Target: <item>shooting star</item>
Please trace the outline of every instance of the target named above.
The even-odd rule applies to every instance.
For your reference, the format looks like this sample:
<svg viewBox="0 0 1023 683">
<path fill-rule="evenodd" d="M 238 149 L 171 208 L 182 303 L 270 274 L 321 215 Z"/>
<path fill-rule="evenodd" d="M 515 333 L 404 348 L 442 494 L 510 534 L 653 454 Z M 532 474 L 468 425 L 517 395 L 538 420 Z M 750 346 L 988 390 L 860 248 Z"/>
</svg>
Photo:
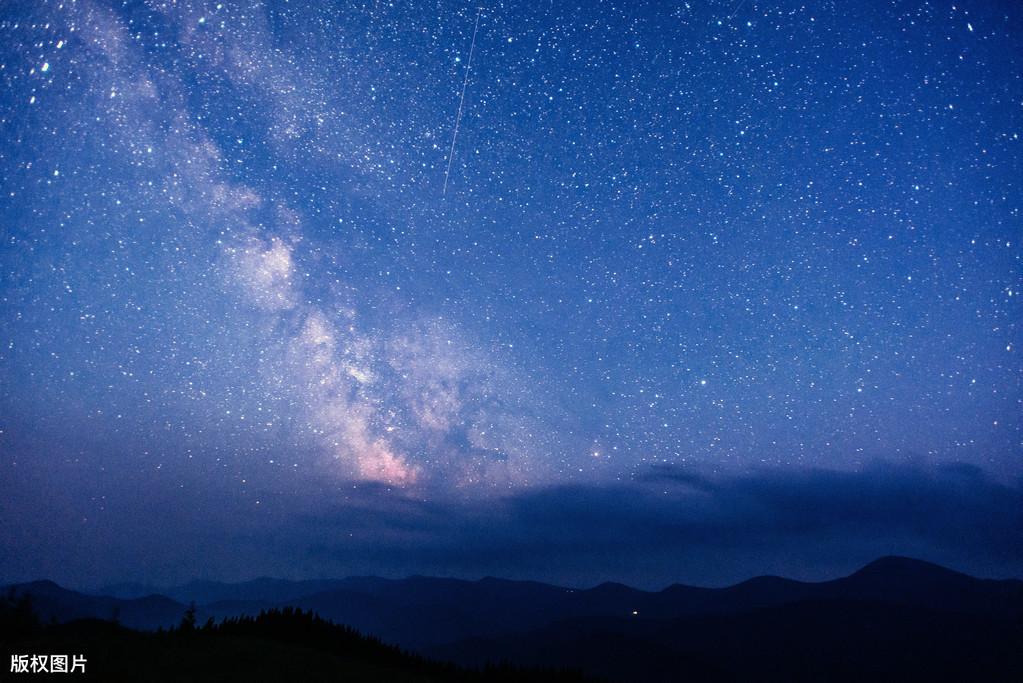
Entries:
<svg viewBox="0 0 1023 683">
<path fill-rule="evenodd" d="M 471 43 L 471 45 L 464 78 L 459 105 L 456 116 L 453 132 L 452 140 L 449 152 L 447 168 L 445 174 L 443 193 L 446 197 L 446 192 L 456 143 L 460 120 L 462 112 L 467 84 L 469 76 L 475 43 L 482 11 L 482 6 L 478 11 Z"/>
<path fill-rule="evenodd" d="M 746 2 L 746 0 L 740 0 L 731 13 L 726 21 L 731 21 Z"/>
</svg>

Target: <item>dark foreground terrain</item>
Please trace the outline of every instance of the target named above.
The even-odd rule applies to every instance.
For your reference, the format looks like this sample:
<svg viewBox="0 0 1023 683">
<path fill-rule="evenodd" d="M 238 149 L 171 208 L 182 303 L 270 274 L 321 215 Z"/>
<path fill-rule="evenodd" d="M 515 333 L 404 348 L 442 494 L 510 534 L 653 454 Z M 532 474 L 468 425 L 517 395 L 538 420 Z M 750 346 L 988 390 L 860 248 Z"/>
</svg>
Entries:
<svg viewBox="0 0 1023 683">
<path fill-rule="evenodd" d="M 488 665 L 471 671 L 452 664 L 427 660 L 325 620 L 309 612 L 289 608 L 266 611 L 254 617 L 236 617 L 198 627 L 193 624 L 194 613 L 188 611 L 178 627 L 154 632 L 138 632 L 113 622 L 96 619 L 80 619 L 67 623 L 42 625 L 33 613 L 29 601 L 6 599 L 1 609 L 0 637 L 5 658 L 0 680 L 35 680 L 39 678 L 105 681 L 384 681 L 409 682 L 452 681 L 469 683 L 527 681 L 558 683 L 588 680 L 578 673 Z M 84 673 L 14 673 L 8 666 L 11 654 L 43 654 L 86 654 Z"/>
<path fill-rule="evenodd" d="M 32 677 L 9 674 L 9 653 L 86 653 L 94 680 L 466 680 L 583 680 L 583 675 L 613 681 L 863 681 L 1023 681 L 1023 582 L 983 580 L 907 558 L 883 558 L 844 578 L 813 584 L 766 576 L 720 590 L 676 585 L 657 592 L 639 591 L 617 583 L 585 590 L 489 578 L 476 582 L 419 577 L 396 581 L 373 578 L 294 582 L 264 579 L 238 584 L 198 582 L 152 594 L 150 587 L 112 586 L 102 596 L 77 593 L 45 581 L 6 587 L 4 632 L 0 636 L 0 680 Z M 506 661 L 519 668 L 493 666 Z"/>
</svg>

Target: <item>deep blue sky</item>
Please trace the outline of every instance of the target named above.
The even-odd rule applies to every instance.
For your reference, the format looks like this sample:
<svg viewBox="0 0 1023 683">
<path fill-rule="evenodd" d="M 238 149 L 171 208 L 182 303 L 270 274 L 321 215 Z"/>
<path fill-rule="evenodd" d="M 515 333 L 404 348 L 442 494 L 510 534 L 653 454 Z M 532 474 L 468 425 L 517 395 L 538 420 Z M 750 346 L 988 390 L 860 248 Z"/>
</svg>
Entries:
<svg viewBox="0 0 1023 683">
<path fill-rule="evenodd" d="M 543 2 L 518 3 L 209 3 L 11 2 L 0 4 L 0 334 L 0 579 L 53 578 L 82 586 L 106 581 L 424 573 L 524 576 L 577 583 L 612 578 L 651 586 L 678 580 L 718 583 L 768 571 L 815 577 L 898 551 L 986 574 L 1023 574 L 1021 291 L 1023 287 L 1023 8 L 1015 2 Z M 466 93 L 447 174 L 463 82 Z"/>
</svg>

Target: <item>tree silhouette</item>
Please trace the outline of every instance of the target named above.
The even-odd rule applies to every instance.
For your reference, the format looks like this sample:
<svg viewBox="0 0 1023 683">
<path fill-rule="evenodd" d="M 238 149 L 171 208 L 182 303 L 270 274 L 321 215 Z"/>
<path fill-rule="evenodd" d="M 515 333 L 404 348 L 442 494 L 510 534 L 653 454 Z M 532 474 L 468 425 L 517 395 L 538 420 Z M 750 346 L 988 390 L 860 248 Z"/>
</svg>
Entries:
<svg viewBox="0 0 1023 683">
<path fill-rule="evenodd" d="M 32 596 L 27 593 L 18 594 L 12 587 L 8 593 L 0 602 L 0 643 L 16 636 L 22 636 L 38 632 L 42 627 L 32 603 Z"/>
<path fill-rule="evenodd" d="M 196 629 L 196 605 L 194 601 L 192 601 L 184 613 L 178 629 L 182 633 L 193 633 Z"/>
</svg>

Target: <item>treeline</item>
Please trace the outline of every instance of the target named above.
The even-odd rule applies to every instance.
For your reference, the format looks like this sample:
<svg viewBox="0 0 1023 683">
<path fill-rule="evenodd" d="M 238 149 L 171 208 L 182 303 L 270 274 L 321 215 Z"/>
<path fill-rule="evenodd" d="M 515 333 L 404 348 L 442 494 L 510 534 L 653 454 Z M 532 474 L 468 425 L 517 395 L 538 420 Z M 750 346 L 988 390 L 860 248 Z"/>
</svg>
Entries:
<svg viewBox="0 0 1023 683">
<path fill-rule="evenodd" d="M 205 680 L 279 680 L 287 672 L 302 680 L 336 680 L 363 681 L 378 680 L 482 682 L 532 681 L 546 683 L 575 683 L 594 680 L 574 671 L 525 669 L 506 664 L 491 664 L 478 670 L 430 660 L 323 618 L 312 611 L 289 607 L 262 610 L 258 615 L 223 618 L 219 623 L 211 618 L 199 626 L 196 607 L 191 604 L 176 627 L 150 632 L 133 631 L 110 620 L 85 619 L 61 624 L 42 624 L 32 608 L 31 596 L 9 594 L 0 601 L 0 643 L 13 654 L 81 652 L 89 655 L 88 670 L 96 680 L 200 681 Z"/>
<path fill-rule="evenodd" d="M 0 643 L 37 634 L 42 629 L 42 625 L 33 607 L 30 594 L 19 594 L 12 588 L 0 598 Z"/>
<path fill-rule="evenodd" d="M 186 611 L 179 625 L 165 631 L 168 636 L 179 638 L 208 637 L 222 637 L 269 640 L 279 643 L 291 644 L 341 657 L 385 661 L 434 673 L 453 674 L 459 671 L 455 665 L 435 662 L 395 646 L 386 644 L 374 637 L 365 635 L 348 626 L 333 623 L 310 610 L 288 607 L 261 610 L 258 615 L 227 617 L 216 623 L 211 616 L 201 627 L 197 625 L 196 608 L 193 603 Z M 164 634 L 162 629 L 156 633 Z"/>
</svg>

